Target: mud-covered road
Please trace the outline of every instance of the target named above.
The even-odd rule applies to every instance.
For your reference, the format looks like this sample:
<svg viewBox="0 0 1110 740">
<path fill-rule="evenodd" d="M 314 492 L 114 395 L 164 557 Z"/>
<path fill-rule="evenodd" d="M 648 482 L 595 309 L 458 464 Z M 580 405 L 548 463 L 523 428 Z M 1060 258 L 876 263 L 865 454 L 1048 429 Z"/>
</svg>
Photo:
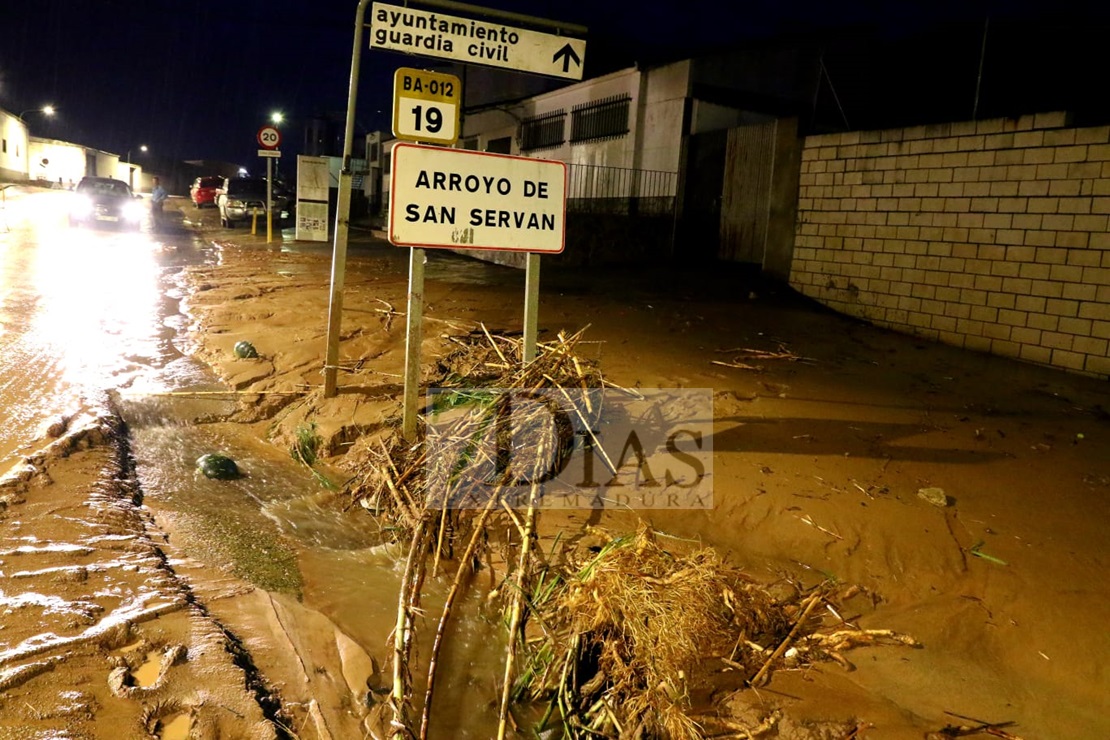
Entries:
<svg viewBox="0 0 1110 740">
<path fill-rule="evenodd" d="M 274 244 L 213 229 L 186 205 L 180 229 L 166 235 L 49 236 L 50 193 L 8 207 L 9 232 L 0 234 L 4 298 L 0 313 L 0 394 L 8 420 L 0 434 L 0 458 L 9 472 L 0 491 L 0 737 L 251 737 L 291 730 L 301 737 L 361 737 L 381 726 L 381 694 L 400 565 L 367 513 L 346 505 L 288 457 L 295 430 L 311 422 L 324 440 L 321 470 L 340 483 L 373 436 L 395 423 L 404 345 L 405 263 L 403 251 L 368 239 L 353 248 L 346 292 L 339 397 L 319 394 L 330 266 L 327 245 Z M 923 648 L 864 648 L 848 652 L 853 671 L 834 663 L 776 672 L 764 689 L 714 695 L 709 710 L 751 729 L 779 716 L 768 737 L 920 738 L 950 725 L 1001 723 L 1015 737 L 1093 739 L 1110 735 L 1105 619 L 1109 615 L 1110 395 L 1104 382 L 914 340 L 841 318 L 729 269 L 545 270 L 540 309 L 541 338 L 582 329 L 607 379 L 626 387 L 709 388 L 713 395 L 713 509 L 572 512 L 559 525 L 630 531 L 644 520 L 663 533 L 708 544 L 760 581 L 799 588 L 828 581 L 859 587 L 847 610 L 823 619 L 913 635 Z M 447 254 L 429 252 L 424 355 L 431 361 L 468 327 L 519 330 L 523 274 Z M 478 605 L 461 619 L 430 737 L 487 737 L 503 638 Z M 218 448 L 235 453 L 248 475 L 228 486 L 194 476 L 196 455 Z M 261 357 L 238 359 L 231 347 L 250 340 Z M 429 608 L 446 584 L 432 579 Z"/>
</svg>

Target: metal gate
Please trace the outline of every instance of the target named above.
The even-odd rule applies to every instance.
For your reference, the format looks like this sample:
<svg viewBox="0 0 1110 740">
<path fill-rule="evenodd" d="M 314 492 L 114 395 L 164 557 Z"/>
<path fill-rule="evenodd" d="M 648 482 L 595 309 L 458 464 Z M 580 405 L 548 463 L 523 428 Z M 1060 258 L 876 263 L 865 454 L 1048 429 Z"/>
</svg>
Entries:
<svg viewBox="0 0 1110 740">
<path fill-rule="evenodd" d="M 766 249 L 770 214 L 776 128 L 776 122 L 744 126 L 730 130 L 726 146 L 721 215 L 721 238 L 718 253 L 719 260 L 763 264 Z"/>
</svg>

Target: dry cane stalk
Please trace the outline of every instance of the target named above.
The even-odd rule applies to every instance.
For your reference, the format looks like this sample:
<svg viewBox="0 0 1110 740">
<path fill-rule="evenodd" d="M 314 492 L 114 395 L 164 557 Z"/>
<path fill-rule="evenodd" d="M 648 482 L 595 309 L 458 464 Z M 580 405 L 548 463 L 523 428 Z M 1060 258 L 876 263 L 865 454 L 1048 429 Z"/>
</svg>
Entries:
<svg viewBox="0 0 1110 740">
<path fill-rule="evenodd" d="M 399 508 L 411 524 L 417 523 L 420 519 L 415 505 L 399 486 L 402 477 L 398 471 L 386 446 L 384 440 L 379 439 L 379 443 L 383 452 L 387 464 L 393 475 L 385 474 L 385 479 L 387 486 L 397 502 Z M 394 481 L 395 477 L 398 482 Z"/>
<path fill-rule="evenodd" d="M 463 555 L 459 562 L 460 564 L 445 602 L 432 647 L 429 664 L 427 685 L 420 727 L 420 740 L 426 740 L 434 690 L 438 656 L 455 599 L 459 591 L 463 578 L 468 570 L 471 557 L 483 532 L 486 519 L 501 496 L 501 490 L 499 486 L 491 495 L 474 525 L 474 530 Z"/>
<path fill-rule="evenodd" d="M 809 601 L 803 610 L 791 631 L 766 661 L 759 671 L 748 683 L 752 686 L 759 686 L 773 662 L 777 660 L 786 650 L 809 616 L 815 606 L 823 600 L 823 596 L 818 593 L 810 597 Z"/>
<path fill-rule="evenodd" d="M 573 401 L 565 389 L 546 373 L 544 377 L 557 386 L 572 408 L 575 412 L 592 441 L 596 450 L 609 470 L 612 475 L 616 476 L 618 471 L 596 435 L 589 422 L 578 407 Z M 588 393 L 585 397 L 588 403 Z"/>
<path fill-rule="evenodd" d="M 497 740 L 504 740 L 505 736 L 512 682 L 512 674 L 516 655 L 517 633 L 520 628 L 525 577 L 529 558 L 531 542 L 535 524 L 535 509 L 537 496 L 541 483 L 534 481 L 531 486 L 525 531 L 525 537 L 522 544 L 517 577 L 517 587 L 513 602 L 509 630 L 509 637 L 506 656 L 506 664 L 499 716 Z M 546 446 L 542 440 L 537 447 L 537 460 L 543 460 Z"/>
<path fill-rule="evenodd" d="M 483 323 L 480 326 L 490 344 L 503 363 L 508 364 L 508 360 L 497 345 L 493 338 Z"/>
<path fill-rule="evenodd" d="M 444 534 L 448 512 L 448 502 L 444 500 L 440 519 L 435 552 L 433 563 L 432 576 L 434 579 L 436 577 L 442 551 Z"/>
<path fill-rule="evenodd" d="M 409 608 L 410 593 L 417 561 L 421 554 L 425 531 L 425 523 L 422 519 L 414 529 L 407 561 L 399 591 L 397 618 L 394 633 L 394 649 L 393 686 L 391 698 L 393 713 L 391 738 L 404 740 L 412 735 L 407 720 L 407 653 L 411 642 L 409 638 L 411 623 Z"/>
</svg>

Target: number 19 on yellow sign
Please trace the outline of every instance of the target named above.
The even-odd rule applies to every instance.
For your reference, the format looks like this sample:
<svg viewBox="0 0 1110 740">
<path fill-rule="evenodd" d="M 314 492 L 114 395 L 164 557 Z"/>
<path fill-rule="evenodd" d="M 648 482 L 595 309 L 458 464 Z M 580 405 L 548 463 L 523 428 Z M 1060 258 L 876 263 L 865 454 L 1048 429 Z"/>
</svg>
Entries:
<svg viewBox="0 0 1110 740">
<path fill-rule="evenodd" d="M 461 82 L 456 76 L 407 68 L 401 68 L 396 71 L 394 81 L 394 102 L 392 126 L 394 137 L 405 141 L 446 144 L 450 145 L 456 143 L 459 133 Z"/>
</svg>

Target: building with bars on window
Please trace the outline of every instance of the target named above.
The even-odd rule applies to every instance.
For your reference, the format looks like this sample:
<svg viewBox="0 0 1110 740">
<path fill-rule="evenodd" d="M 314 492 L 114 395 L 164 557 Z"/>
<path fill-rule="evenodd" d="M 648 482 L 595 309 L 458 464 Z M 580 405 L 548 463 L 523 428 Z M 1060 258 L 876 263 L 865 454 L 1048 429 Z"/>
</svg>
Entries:
<svg viewBox="0 0 1110 740">
<path fill-rule="evenodd" d="M 743 170 L 752 181 L 733 190 L 759 193 L 765 200 L 772 177 L 797 180 L 797 161 L 772 156 L 780 139 L 798 140 L 793 118 L 811 104 L 818 57 L 809 50 L 793 50 L 785 56 L 739 58 L 734 54 L 631 67 L 506 102 L 465 106 L 459 147 L 478 151 L 562 161 L 567 164 L 567 251 L 560 259 L 585 263 L 662 259 L 751 261 L 764 264 L 767 251 L 789 253 L 791 211 L 750 202 L 742 217 L 750 221 L 728 231 L 722 229 L 722 183 L 730 138 L 743 142 Z M 392 141 L 381 142 L 381 202 L 388 203 L 388 162 Z M 722 245 L 721 233 L 739 234 L 744 246 Z M 477 257 L 512 262 L 517 256 L 493 253 Z"/>
</svg>

